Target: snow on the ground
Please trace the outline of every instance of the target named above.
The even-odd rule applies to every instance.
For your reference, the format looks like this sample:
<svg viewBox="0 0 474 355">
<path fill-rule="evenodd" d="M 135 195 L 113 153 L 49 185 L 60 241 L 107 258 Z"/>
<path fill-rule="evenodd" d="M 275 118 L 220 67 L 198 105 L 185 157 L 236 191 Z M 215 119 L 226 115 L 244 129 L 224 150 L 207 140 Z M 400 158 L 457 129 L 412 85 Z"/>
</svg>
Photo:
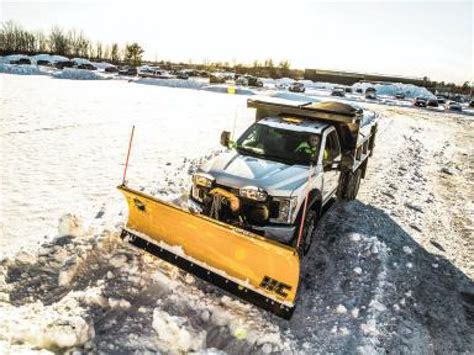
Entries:
<svg viewBox="0 0 474 355">
<path fill-rule="evenodd" d="M 395 83 L 376 83 L 376 84 L 369 82 L 362 82 L 358 83 L 355 83 L 352 87 L 353 90 L 360 89 L 365 93 L 366 89 L 370 87 L 376 89 L 377 95 L 385 95 L 389 96 L 393 98 L 397 93 L 404 93 L 407 98 L 414 98 L 419 96 L 423 97 L 432 98 L 437 98 L 429 91 L 423 87 L 419 87 L 415 85 L 411 84 Z"/>
<path fill-rule="evenodd" d="M 209 85 L 202 87 L 202 91 L 203 90 L 220 93 L 228 93 L 240 95 L 252 95 L 256 94 L 256 91 L 246 87 L 230 85 L 220 84 L 216 85 Z"/>
<path fill-rule="evenodd" d="M 52 74 L 53 77 L 59 79 L 63 79 L 84 80 L 104 80 L 110 78 L 97 72 L 84 69 L 69 68 L 65 68 L 61 71 L 59 71 Z"/>
<path fill-rule="evenodd" d="M 459 115 L 385 106 L 362 104 L 382 114 L 375 150 L 357 202 L 333 204 L 320 221 L 309 256 L 302 263 L 298 302 L 293 318 L 288 322 L 223 294 L 218 289 L 168 264 L 122 243 L 118 236 L 126 217 L 126 206 L 115 186 L 120 182 L 131 124 L 137 125 L 128 174 L 129 185 L 167 200 L 181 202 L 189 190 L 190 176 L 202 162 L 219 152 L 219 135 L 223 129 L 241 132 L 253 121 L 253 112 L 245 108 L 246 97 L 132 84 L 122 81 L 81 82 L 34 77 L 2 76 L 6 99 L 0 102 L 0 109 L 6 119 L 2 125 L 1 192 L 3 198 L 0 243 L 4 258 L 0 266 L 0 352 L 11 353 L 34 350 L 110 353 L 146 352 L 197 353 L 472 353 L 474 345 L 472 264 L 469 248 L 473 220 L 464 212 L 472 203 L 469 163 L 472 122 Z"/>
<path fill-rule="evenodd" d="M 200 89 L 208 85 L 208 81 L 204 80 L 197 80 L 192 78 L 188 79 L 173 79 L 145 78 L 142 78 L 132 81 L 133 83 L 160 86 L 177 88 Z"/>
</svg>

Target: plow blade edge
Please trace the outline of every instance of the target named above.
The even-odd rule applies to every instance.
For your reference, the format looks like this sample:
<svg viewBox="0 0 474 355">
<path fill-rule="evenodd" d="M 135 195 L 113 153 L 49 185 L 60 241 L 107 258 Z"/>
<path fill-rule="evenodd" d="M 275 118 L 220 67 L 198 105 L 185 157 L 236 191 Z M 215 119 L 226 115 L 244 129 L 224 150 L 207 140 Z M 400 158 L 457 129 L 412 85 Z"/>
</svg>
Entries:
<svg viewBox="0 0 474 355">
<path fill-rule="evenodd" d="M 182 269 L 231 293 L 240 298 L 287 319 L 292 316 L 299 279 L 299 257 L 292 248 L 202 215 L 193 214 L 183 209 L 122 185 L 117 188 L 124 194 L 128 204 L 129 212 L 128 222 L 122 233 L 122 237 L 130 243 Z"/>
</svg>

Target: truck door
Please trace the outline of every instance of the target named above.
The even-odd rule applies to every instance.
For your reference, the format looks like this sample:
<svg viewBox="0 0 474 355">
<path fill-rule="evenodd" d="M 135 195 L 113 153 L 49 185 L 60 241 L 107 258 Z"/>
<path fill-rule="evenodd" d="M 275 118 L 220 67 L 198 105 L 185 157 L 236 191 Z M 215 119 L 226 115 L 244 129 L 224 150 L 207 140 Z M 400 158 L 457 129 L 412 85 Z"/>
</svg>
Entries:
<svg viewBox="0 0 474 355">
<path fill-rule="evenodd" d="M 340 170 L 334 168 L 334 164 L 341 161 L 341 151 L 337 131 L 333 128 L 325 132 L 325 140 L 323 140 L 324 147 L 322 153 L 322 162 L 324 174 L 323 175 L 323 201 L 329 198 L 336 193 L 338 187 L 340 174 Z"/>
</svg>

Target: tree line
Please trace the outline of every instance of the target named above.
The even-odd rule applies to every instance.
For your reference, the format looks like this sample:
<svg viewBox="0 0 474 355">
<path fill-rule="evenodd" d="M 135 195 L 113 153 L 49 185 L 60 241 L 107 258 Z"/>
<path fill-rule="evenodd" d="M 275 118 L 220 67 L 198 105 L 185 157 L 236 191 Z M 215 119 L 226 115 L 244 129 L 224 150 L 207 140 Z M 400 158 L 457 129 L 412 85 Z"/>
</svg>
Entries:
<svg viewBox="0 0 474 355">
<path fill-rule="evenodd" d="M 105 44 L 99 41 L 93 41 L 86 37 L 82 30 L 71 29 L 66 30 L 58 26 L 52 27 L 49 32 L 37 31 L 30 31 L 11 20 L 1 23 L 0 34 L 0 55 L 19 54 L 33 55 L 43 53 L 53 54 L 68 57 L 80 57 L 95 61 L 106 61 L 116 64 L 123 64 L 140 65 L 143 60 L 144 49 L 137 43 L 121 45 L 117 43 Z M 234 60 L 230 62 L 212 62 L 206 59 L 198 64 L 193 64 L 191 60 L 187 63 L 175 63 L 162 61 L 158 62 L 146 62 L 150 64 L 158 64 L 166 68 L 186 67 L 206 70 L 211 72 L 219 70 L 233 71 L 238 74 L 248 74 L 257 76 L 274 78 L 289 77 L 296 79 L 302 79 L 305 71 L 298 69 L 291 69 L 291 64 L 289 60 L 285 60 L 275 63 L 271 57 L 262 61 L 256 60 L 251 63 L 241 63 Z M 427 87 L 433 91 L 469 94 L 472 92 L 472 87 L 467 81 L 460 85 L 453 83 L 430 81 L 426 78 Z"/>
<path fill-rule="evenodd" d="M 74 29 L 66 30 L 58 26 L 54 26 L 47 32 L 39 31 L 29 31 L 13 21 L 7 21 L 1 23 L 0 34 L 0 55 L 20 54 L 31 55 L 46 53 L 68 57 L 79 57 L 97 61 L 105 60 L 115 64 L 126 62 L 130 64 L 137 65 L 141 63 L 144 50 L 138 43 L 127 44 L 121 47 L 118 43 L 105 44 L 99 41 L 94 42 L 84 35 L 83 31 Z"/>
</svg>

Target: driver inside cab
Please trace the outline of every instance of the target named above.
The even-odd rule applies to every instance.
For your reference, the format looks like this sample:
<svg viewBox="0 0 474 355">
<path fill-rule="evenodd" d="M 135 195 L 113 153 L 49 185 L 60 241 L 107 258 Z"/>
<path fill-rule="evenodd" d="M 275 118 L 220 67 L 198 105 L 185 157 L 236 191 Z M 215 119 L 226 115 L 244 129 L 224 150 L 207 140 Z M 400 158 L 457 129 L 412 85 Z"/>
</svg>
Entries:
<svg viewBox="0 0 474 355">
<path fill-rule="evenodd" d="M 311 156 L 313 156 L 316 154 L 320 138 L 318 135 L 310 135 L 307 139 L 299 144 L 295 150 L 296 153 L 305 153 Z M 329 156 L 329 152 L 326 146 L 323 152 L 323 160 L 327 160 Z"/>
</svg>

